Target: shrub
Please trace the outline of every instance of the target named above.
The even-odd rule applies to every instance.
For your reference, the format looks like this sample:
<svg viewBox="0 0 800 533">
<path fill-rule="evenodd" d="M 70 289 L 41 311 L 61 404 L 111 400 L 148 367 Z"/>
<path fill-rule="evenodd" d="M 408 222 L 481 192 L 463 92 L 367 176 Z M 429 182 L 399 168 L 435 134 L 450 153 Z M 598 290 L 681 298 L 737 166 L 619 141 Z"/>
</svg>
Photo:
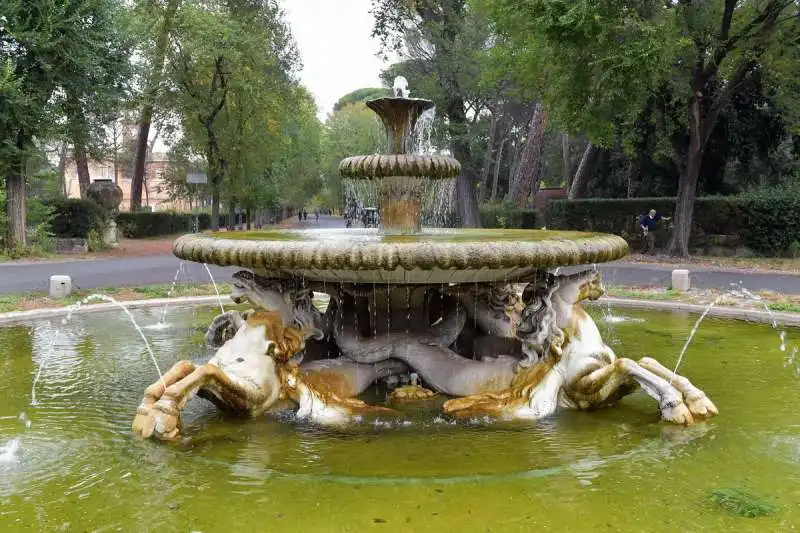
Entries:
<svg viewBox="0 0 800 533">
<path fill-rule="evenodd" d="M 537 211 L 532 209 L 519 208 L 510 203 L 502 202 L 487 203 L 480 206 L 480 215 L 482 227 L 489 228 L 522 228 L 531 229 L 536 228 L 539 223 L 539 219 Z"/>
<path fill-rule="evenodd" d="M 742 213 L 741 230 L 745 243 L 756 251 L 766 255 L 789 255 L 793 253 L 793 243 L 800 242 L 800 182 L 796 181 L 785 185 L 759 188 L 744 194 L 740 198 Z"/>
<path fill-rule="evenodd" d="M 56 247 L 56 236 L 52 233 L 50 224 L 45 222 L 37 224 L 28 230 L 27 238 L 28 236 L 28 245 L 31 253 L 51 253 L 55 251 Z"/>
<path fill-rule="evenodd" d="M 211 216 L 207 213 L 194 214 L 190 213 L 164 212 L 142 212 L 119 213 L 116 220 L 119 228 L 124 236 L 128 238 L 139 238 L 192 232 L 194 228 L 195 217 L 197 217 L 200 231 L 207 229 L 211 226 Z"/>
<path fill-rule="evenodd" d="M 50 221 L 51 231 L 56 237 L 65 238 L 87 238 L 91 230 L 102 231 L 104 224 L 104 211 L 96 202 L 86 199 L 60 198 L 48 201 L 48 205 L 52 208 L 52 217 Z"/>
</svg>

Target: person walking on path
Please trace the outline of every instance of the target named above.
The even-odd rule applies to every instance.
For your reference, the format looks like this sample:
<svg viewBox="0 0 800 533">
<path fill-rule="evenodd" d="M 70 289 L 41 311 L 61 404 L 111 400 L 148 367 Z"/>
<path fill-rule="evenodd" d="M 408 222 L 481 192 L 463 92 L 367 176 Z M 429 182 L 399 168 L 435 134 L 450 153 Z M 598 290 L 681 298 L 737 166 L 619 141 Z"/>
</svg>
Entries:
<svg viewBox="0 0 800 533">
<path fill-rule="evenodd" d="M 661 220 L 667 221 L 671 220 L 671 217 L 665 217 L 657 213 L 655 209 L 651 209 L 648 214 L 644 215 L 640 219 L 640 226 L 643 231 L 643 236 L 645 244 L 643 253 L 647 254 L 655 252 L 655 237 L 654 232 L 657 227 L 657 223 Z"/>
</svg>

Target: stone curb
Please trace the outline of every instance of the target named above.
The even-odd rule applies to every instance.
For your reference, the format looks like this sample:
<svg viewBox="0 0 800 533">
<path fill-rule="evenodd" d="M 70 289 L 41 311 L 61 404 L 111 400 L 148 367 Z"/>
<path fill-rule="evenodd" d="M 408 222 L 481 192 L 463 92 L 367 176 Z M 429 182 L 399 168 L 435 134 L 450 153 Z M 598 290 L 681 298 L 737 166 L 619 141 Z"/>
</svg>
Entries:
<svg viewBox="0 0 800 533">
<path fill-rule="evenodd" d="M 787 326 L 800 327 L 800 313 L 775 312 L 771 314 L 765 311 L 721 306 L 715 306 L 709 311 L 708 316 L 720 318 L 728 318 L 753 322 L 772 324 L 773 319 L 778 326 Z M 658 310 L 681 311 L 698 314 L 703 313 L 708 306 L 681 302 L 667 301 L 647 300 L 607 297 L 602 297 L 596 302 L 584 302 L 593 305 L 610 305 L 616 307 L 620 307 L 651 310 Z"/>
<path fill-rule="evenodd" d="M 138 309 L 163 306 L 168 304 L 172 307 L 182 307 L 198 305 L 216 304 L 218 300 L 217 295 L 211 296 L 194 296 L 174 298 L 164 298 L 144 300 L 121 301 L 128 309 Z M 58 317 L 66 314 L 68 306 L 56 308 L 36 309 L 35 310 L 0 313 L 0 326 L 28 322 L 26 321 Z M 96 304 L 88 304 L 73 311 L 73 315 L 100 312 L 118 309 L 114 303 L 98 303 Z M 224 304 L 233 305 L 227 294 L 221 295 Z"/>
</svg>

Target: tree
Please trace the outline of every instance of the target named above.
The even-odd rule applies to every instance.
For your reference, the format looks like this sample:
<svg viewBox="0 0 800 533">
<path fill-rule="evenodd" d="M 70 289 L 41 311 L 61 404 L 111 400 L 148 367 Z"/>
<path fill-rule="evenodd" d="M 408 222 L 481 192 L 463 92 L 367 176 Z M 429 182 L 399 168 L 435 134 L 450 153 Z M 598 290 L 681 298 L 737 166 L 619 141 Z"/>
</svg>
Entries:
<svg viewBox="0 0 800 533">
<path fill-rule="evenodd" d="M 155 45 L 150 62 L 150 69 L 142 99 L 141 110 L 138 123 L 138 133 L 135 152 L 133 174 L 131 186 L 130 211 L 135 211 L 141 207 L 141 199 L 148 145 L 148 141 L 155 103 L 162 85 L 164 65 L 167 54 L 170 34 L 181 0 L 168 0 L 158 23 L 158 28 L 155 38 Z M 153 0 L 146 2 L 146 11 L 161 11 L 159 3 Z"/>
<path fill-rule="evenodd" d="M 547 114 L 546 110 L 541 103 L 537 101 L 528 129 L 528 135 L 521 156 L 521 162 L 517 165 L 515 174 L 510 177 L 510 184 L 507 199 L 520 207 L 524 207 L 527 203 L 529 196 L 535 191 L 538 180 L 538 175 L 541 162 Z"/>
<path fill-rule="evenodd" d="M 341 97 L 335 104 L 333 110 L 335 112 L 340 110 L 350 104 L 357 102 L 363 102 L 382 97 L 390 96 L 390 91 L 385 88 L 374 88 L 370 87 L 357 89 Z"/>
<path fill-rule="evenodd" d="M 706 147 L 723 111 L 737 95 L 755 82 L 757 76 L 767 65 L 765 58 L 774 57 L 776 44 L 797 48 L 796 4 L 793 0 L 746 1 L 724 0 L 683 0 L 666 3 L 643 0 L 633 4 L 624 0 L 595 1 L 591 0 L 501 0 L 487 5 L 502 47 L 513 58 L 520 76 L 532 79 L 545 73 L 548 81 L 544 96 L 560 122 L 572 132 L 586 132 L 592 144 L 607 147 L 620 143 L 630 147 L 636 136 L 635 124 L 652 95 L 667 94 L 672 100 L 660 105 L 675 105 L 683 111 L 672 121 L 664 124 L 673 131 L 665 136 L 672 141 L 669 150 L 679 174 L 674 230 L 669 248 L 673 255 L 687 256 L 694 202 Z M 787 33 L 795 34 L 793 41 Z"/>
<path fill-rule="evenodd" d="M 62 81 L 63 98 L 56 98 L 60 105 L 59 114 L 63 116 L 66 130 L 64 136 L 71 141 L 78 174 L 80 193 L 83 198 L 90 182 L 87 158 L 102 159 L 105 151 L 105 128 L 115 121 L 128 94 L 127 84 L 132 74 L 129 58 L 133 45 L 120 8 L 114 0 L 95 0 L 86 3 L 83 16 L 93 21 L 81 35 L 81 46 L 76 48 L 79 55 L 70 57 L 71 74 Z"/>
<path fill-rule="evenodd" d="M 287 142 L 282 128 L 291 123 L 293 110 L 303 106 L 303 98 L 292 75 L 297 63 L 296 50 L 276 2 L 238 2 L 233 0 L 210 6 L 183 5 L 174 22 L 174 37 L 169 58 L 169 78 L 174 85 L 171 96 L 183 119 L 184 142 L 191 152 L 204 155 L 212 201 L 212 229 L 220 226 L 220 202 L 224 199 L 231 208 L 242 206 L 251 209 L 264 200 L 264 190 L 275 191 L 275 187 L 269 187 L 270 169 L 277 169 Z"/>
<path fill-rule="evenodd" d="M 113 32 L 116 3 L 111 0 L 0 0 L 0 50 L 4 51 L 0 63 L 0 171 L 5 176 L 9 227 L 9 246 L 24 247 L 26 243 L 26 201 L 25 178 L 26 160 L 36 149 L 36 141 L 44 139 L 52 128 L 60 123 L 60 113 L 71 92 L 77 100 L 88 93 L 76 90 L 92 82 L 99 84 L 94 90 L 103 93 L 118 80 L 109 70 L 119 58 L 119 42 Z"/>
</svg>

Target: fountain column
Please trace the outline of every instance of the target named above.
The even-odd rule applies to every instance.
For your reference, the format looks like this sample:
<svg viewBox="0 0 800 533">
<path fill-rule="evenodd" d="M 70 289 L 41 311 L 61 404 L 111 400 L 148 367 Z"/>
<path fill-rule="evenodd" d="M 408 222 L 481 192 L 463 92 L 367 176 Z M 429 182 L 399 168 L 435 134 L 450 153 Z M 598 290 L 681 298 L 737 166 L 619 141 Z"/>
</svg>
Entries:
<svg viewBox="0 0 800 533">
<path fill-rule="evenodd" d="M 421 114 L 435 105 L 431 100 L 401 97 L 388 97 L 369 101 L 365 104 L 380 117 L 387 134 L 387 154 L 351 157 L 341 161 L 340 174 L 346 178 L 377 180 L 378 206 L 383 232 L 389 234 L 415 234 L 421 231 L 421 204 L 427 181 L 431 179 L 442 179 L 455 177 L 460 171 L 460 163 L 451 157 L 436 155 L 413 154 L 413 132 Z"/>
</svg>

